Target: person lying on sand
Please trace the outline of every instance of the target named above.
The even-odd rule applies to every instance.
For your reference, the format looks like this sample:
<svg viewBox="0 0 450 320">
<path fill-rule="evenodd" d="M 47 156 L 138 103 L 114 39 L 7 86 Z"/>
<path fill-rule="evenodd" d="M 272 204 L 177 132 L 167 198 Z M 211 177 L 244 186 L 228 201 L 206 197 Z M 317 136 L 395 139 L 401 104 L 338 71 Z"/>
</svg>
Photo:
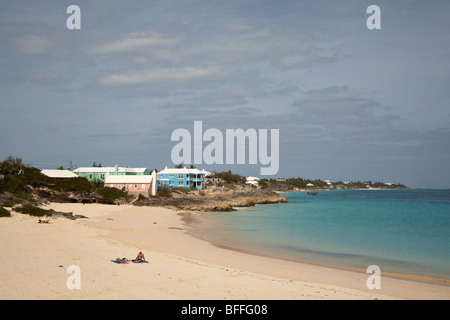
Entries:
<svg viewBox="0 0 450 320">
<path fill-rule="evenodd" d="M 49 220 L 43 220 L 39 219 L 38 223 L 49 223 Z"/>
<path fill-rule="evenodd" d="M 126 258 L 121 258 L 123 259 L 118 258 L 114 261 L 118 262 L 122 264 L 128 264 L 129 262 L 130 261 Z"/>
<path fill-rule="evenodd" d="M 143 253 L 141 252 L 139 252 L 139 253 L 134 261 L 134 263 L 138 263 L 142 261 L 145 261 L 145 257 Z"/>
</svg>

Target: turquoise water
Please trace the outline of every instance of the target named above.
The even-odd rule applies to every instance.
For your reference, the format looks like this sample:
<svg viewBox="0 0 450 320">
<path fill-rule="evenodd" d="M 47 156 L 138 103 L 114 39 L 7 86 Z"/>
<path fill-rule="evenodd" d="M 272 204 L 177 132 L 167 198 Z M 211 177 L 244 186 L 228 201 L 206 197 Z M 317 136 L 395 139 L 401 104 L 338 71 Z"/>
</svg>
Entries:
<svg viewBox="0 0 450 320">
<path fill-rule="evenodd" d="M 377 265 L 384 271 L 419 275 L 450 280 L 450 190 L 343 190 L 341 191 L 323 191 L 316 195 L 308 195 L 304 192 L 283 194 L 289 200 L 286 204 L 261 205 L 232 212 L 213 214 L 220 222 L 220 231 L 216 231 L 216 239 L 221 238 L 226 241 L 225 245 L 289 257 L 296 259 L 347 267 L 366 268 L 370 265 Z"/>
</svg>

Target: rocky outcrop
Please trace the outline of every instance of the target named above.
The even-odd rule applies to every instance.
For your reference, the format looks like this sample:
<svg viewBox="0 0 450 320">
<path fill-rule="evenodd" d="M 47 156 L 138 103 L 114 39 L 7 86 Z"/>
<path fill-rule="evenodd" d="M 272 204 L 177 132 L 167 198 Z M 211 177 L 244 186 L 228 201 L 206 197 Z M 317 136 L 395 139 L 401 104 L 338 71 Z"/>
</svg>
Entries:
<svg viewBox="0 0 450 320">
<path fill-rule="evenodd" d="M 269 190 L 264 190 L 245 185 L 236 185 L 232 187 L 211 187 L 205 190 L 199 191 L 172 191 L 172 197 L 155 197 L 148 199 L 136 201 L 132 204 L 139 206 L 158 206 L 167 207 L 178 210 L 201 211 L 233 211 L 237 207 L 247 207 L 259 204 L 279 203 L 286 202 L 286 198 L 276 193 Z"/>
<path fill-rule="evenodd" d="M 146 199 L 134 200 L 132 204 L 138 206 L 153 206 L 164 207 L 178 210 L 201 211 L 232 211 L 237 207 L 246 207 L 253 206 L 257 204 L 265 204 L 286 202 L 286 198 L 270 190 L 261 189 L 246 185 L 238 185 L 218 186 L 213 186 L 201 191 L 170 190 L 169 197 L 159 196 Z M 41 187 L 35 188 L 27 184 L 25 192 L 33 198 L 33 204 L 44 205 L 49 202 L 70 203 L 79 203 L 122 204 L 129 202 L 122 198 L 114 200 L 107 199 L 95 192 L 86 193 L 57 191 L 47 187 Z M 4 199 L 0 198 L 0 203 L 14 202 L 16 204 L 24 204 L 29 202 L 28 200 L 14 197 L 11 195 L 4 195 Z"/>
<path fill-rule="evenodd" d="M 112 204 L 116 204 L 118 200 L 121 203 L 126 202 L 122 199 L 116 200 L 112 200 L 106 199 L 102 196 L 97 193 L 93 192 L 89 193 L 65 192 L 58 191 L 44 187 L 45 188 L 32 188 L 31 186 L 27 186 L 27 193 L 32 194 L 35 200 L 41 203 L 49 202 L 70 203 L 89 203 Z"/>
</svg>

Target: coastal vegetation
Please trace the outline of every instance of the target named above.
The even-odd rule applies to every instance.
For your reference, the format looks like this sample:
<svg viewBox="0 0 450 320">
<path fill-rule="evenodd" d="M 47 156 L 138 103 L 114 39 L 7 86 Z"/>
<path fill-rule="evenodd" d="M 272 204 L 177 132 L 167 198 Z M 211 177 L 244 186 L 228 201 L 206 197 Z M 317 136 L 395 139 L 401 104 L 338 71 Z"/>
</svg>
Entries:
<svg viewBox="0 0 450 320">
<path fill-rule="evenodd" d="M 0 207 L 0 217 L 11 217 L 11 216 L 10 212 L 6 209 L 2 207 Z"/>
<path fill-rule="evenodd" d="M 286 202 L 285 198 L 278 193 L 283 192 L 290 192 L 312 190 L 362 189 L 369 188 L 402 189 L 408 188 L 401 184 L 366 181 L 362 182 L 331 182 L 318 179 L 289 178 L 283 179 L 261 179 L 258 186 L 248 185 L 244 176 L 228 171 L 214 172 L 207 178 L 218 178 L 219 183 L 209 183 L 204 190 L 190 190 L 175 188 L 159 187 L 156 195 L 148 198 L 142 195 L 137 196 L 120 189 L 107 187 L 102 184 L 90 182 L 84 177 L 65 179 L 51 178 L 42 174 L 39 169 L 24 164 L 22 159 L 10 156 L 0 163 L 0 207 L 10 207 L 19 212 L 38 216 L 50 214 L 38 207 L 48 202 L 103 203 L 107 204 L 130 203 L 135 205 L 160 206 L 186 210 L 217 211 L 230 211 L 237 207 L 252 206 L 256 204 Z M 8 215 L 9 211 L 4 209 L 0 214 Z"/>
<path fill-rule="evenodd" d="M 172 190 L 167 187 L 159 187 L 157 191 L 156 195 L 152 196 L 152 198 L 169 198 L 173 197 L 172 192 Z"/>
<path fill-rule="evenodd" d="M 51 216 L 52 212 L 49 210 L 43 209 L 38 207 L 31 204 L 23 204 L 22 206 L 14 208 L 14 211 L 24 214 L 27 214 L 31 216 L 42 217 L 47 216 Z"/>
<path fill-rule="evenodd" d="M 213 172 L 210 177 L 213 178 L 219 178 L 223 180 L 225 182 L 230 184 L 237 183 L 245 183 L 246 179 L 245 177 L 238 174 L 233 174 L 230 169 L 229 171 L 217 172 Z"/>
<path fill-rule="evenodd" d="M 24 164 L 21 159 L 10 156 L 0 163 L 0 205 L 8 207 L 12 207 L 18 204 L 23 204 L 38 205 L 46 198 L 60 202 L 90 202 L 113 203 L 118 200 L 128 202 L 134 197 L 123 190 L 112 188 L 107 188 L 94 183 L 89 182 L 86 178 L 82 177 L 67 179 L 61 179 L 51 178 L 41 173 L 39 169 Z"/>
<path fill-rule="evenodd" d="M 341 181 L 333 182 L 316 179 L 304 179 L 299 177 L 297 178 L 273 179 L 263 179 L 259 181 L 259 188 L 280 191 L 316 190 L 341 190 L 345 189 L 349 190 L 354 189 L 408 189 L 408 187 L 403 184 L 397 183 L 390 183 L 366 181 Z"/>
<path fill-rule="evenodd" d="M 122 198 L 124 198 L 127 202 L 133 198 L 133 196 L 126 192 L 122 190 L 116 188 L 104 187 L 97 187 L 95 190 L 98 194 L 104 198 L 104 199 L 113 201 Z"/>
</svg>

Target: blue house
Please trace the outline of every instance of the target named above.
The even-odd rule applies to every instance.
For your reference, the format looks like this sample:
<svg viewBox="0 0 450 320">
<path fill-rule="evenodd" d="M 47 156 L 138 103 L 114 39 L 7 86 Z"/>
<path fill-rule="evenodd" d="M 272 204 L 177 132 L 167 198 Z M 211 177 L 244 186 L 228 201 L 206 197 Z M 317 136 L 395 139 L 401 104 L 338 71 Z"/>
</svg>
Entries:
<svg viewBox="0 0 450 320">
<path fill-rule="evenodd" d="M 203 190 L 205 187 L 205 176 L 208 172 L 204 170 L 181 168 L 167 168 L 157 173 L 157 179 L 158 187 L 178 188 L 187 189 L 194 189 Z"/>
</svg>

